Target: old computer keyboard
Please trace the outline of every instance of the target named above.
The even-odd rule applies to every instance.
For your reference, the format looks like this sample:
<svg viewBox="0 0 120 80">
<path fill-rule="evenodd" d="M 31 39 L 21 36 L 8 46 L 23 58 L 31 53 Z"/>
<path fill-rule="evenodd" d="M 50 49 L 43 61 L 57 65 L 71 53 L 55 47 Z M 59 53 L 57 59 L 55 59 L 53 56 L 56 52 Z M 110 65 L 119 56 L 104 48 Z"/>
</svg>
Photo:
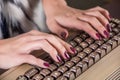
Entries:
<svg viewBox="0 0 120 80">
<path fill-rule="evenodd" d="M 29 70 L 17 77 L 16 80 L 73 80 L 83 73 L 85 71 L 94 64 L 111 51 L 120 44 L 120 20 L 113 18 L 110 22 L 111 27 L 112 25 L 112 30 L 110 34 L 110 38 L 108 39 L 99 40 L 95 40 L 92 38 L 87 34 L 83 32 L 82 32 L 75 34 L 73 33 L 72 35 L 74 36 L 69 36 L 71 37 L 67 40 L 77 51 L 75 55 L 69 55 L 72 57 L 68 60 L 64 60 L 63 62 L 59 63 L 54 62 L 50 57 L 50 56 L 46 54 L 45 56 L 45 53 L 43 58 L 51 64 L 49 68 L 47 69 L 45 69 L 35 66 Z"/>
</svg>

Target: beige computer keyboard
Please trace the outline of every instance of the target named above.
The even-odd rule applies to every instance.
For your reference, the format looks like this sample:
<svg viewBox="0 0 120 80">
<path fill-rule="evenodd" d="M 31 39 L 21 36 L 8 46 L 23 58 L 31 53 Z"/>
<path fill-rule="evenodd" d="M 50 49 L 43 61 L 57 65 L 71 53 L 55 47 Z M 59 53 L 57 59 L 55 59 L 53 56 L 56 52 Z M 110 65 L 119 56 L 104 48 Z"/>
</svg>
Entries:
<svg viewBox="0 0 120 80">
<path fill-rule="evenodd" d="M 112 25 L 112 30 L 110 34 L 110 38 L 97 41 L 96 41 L 93 39 L 87 34 L 83 32 L 81 32 L 71 33 L 71 35 L 67 41 L 77 50 L 76 55 L 70 55 L 71 57 L 71 59 L 63 61 L 64 62 L 58 63 L 54 62 L 50 57 L 49 55 L 42 53 L 45 55 L 37 55 L 37 56 L 46 60 L 50 62 L 48 63 L 51 63 L 50 68 L 46 69 L 43 69 L 39 67 L 33 66 L 26 64 L 23 65 L 9 70 L 0 76 L 0 80 L 75 80 L 73 79 L 80 80 L 111 80 L 108 78 L 110 74 L 111 73 L 117 69 L 119 68 L 120 64 L 119 59 L 120 61 L 120 45 L 119 47 L 120 41 L 120 20 L 116 19 L 113 18 L 110 23 L 111 27 Z M 34 52 L 39 54 L 39 50 L 38 52 Z M 120 80 L 119 77 L 118 80 Z"/>
</svg>

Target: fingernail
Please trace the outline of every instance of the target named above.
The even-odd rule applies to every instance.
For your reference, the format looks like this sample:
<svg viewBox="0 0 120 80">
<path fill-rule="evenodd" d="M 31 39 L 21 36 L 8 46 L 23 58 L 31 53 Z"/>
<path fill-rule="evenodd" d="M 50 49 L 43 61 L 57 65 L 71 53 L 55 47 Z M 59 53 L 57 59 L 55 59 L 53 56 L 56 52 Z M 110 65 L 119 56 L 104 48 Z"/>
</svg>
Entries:
<svg viewBox="0 0 120 80">
<path fill-rule="evenodd" d="M 57 58 L 59 62 L 63 62 L 62 61 L 61 57 L 57 55 Z"/>
<path fill-rule="evenodd" d="M 71 58 L 70 57 L 67 52 L 66 50 L 64 54 L 67 59 Z"/>
<path fill-rule="evenodd" d="M 109 15 L 110 18 L 113 18 L 111 17 L 113 16 Z"/>
<path fill-rule="evenodd" d="M 107 28 L 108 32 L 111 32 L 112 30 L 110 25 L 108 24 L 107 23 Z"/>
<path fill-rule="evenodd" d="M 65 39 L 67 34 L 65 33 L 67 32 L 62 32 L 61 35 L 62 38 Z"/>
<path fill-rule="evenodd" d="M 96 33 L 96 35 L 101 41 L 102 37 L 99 33 Z"/>
<path fill-rule="evenodd" d="M 110 35 L 109 34 L 105 29 L 104 34 L 105 34 L 108 39 Z"/>
<path fill-rule="evenodd" d="M 77 52 L 76 49 L 75 49 L 72 47 L 70 47 L 70 48 L 74 54 Z"/>
<path fill-rule="evenodd" d="M 43 62 L 44 66 L 49 67 L 50 65 L 50 64 L 45 62 L 44 64 Z"/>
</svg>

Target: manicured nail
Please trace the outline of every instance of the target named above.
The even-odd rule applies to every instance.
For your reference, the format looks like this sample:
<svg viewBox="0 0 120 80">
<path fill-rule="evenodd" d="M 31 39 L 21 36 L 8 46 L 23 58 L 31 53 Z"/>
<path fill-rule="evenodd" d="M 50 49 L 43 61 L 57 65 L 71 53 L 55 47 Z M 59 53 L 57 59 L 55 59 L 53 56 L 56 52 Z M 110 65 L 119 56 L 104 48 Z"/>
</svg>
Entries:
<svg viewBox="0 0 120 80">
<path fill-rule="evenodd" d="M 110 35 L 109 34 L 105 29 L 104 34 L 105 34 L 108 39 Z"/>
<path fill-rule="evenodd" d="M 108 24 L 107 23 L 107 28 L 108 32 L 111 32 L 112 30 L 110 25 Z"/>
<path fill-rule="evenodd" d="M 70 48 L 74 54 L 78 51 L 72 47 L 70 47 Z"/>
<path fill-rule="evenodd" d="M 111 17 L 113 16 L 109 15 L 110 18 L 113 18 Z"/>
<path fill-rule="evenodd" d="M 44 64 L 44 66 L 49 67 L 50 65 L 50 64 L 46 62 L 42 64 Z"/>
<path fill-rule="evenodd" d="M 62 61 L 61 57 L 57 55 L 57 58 L 59 62 L 63 62 Z"/>
<path fill-rule="evenodd" d="M 62 32 L 61 35 L 62 38 L 65 39 L 67 34 L 65 33 L 67 32 Z"/>
<path fill-rule="evenodd" d="M 96 35 L 101 41 L 102 37 L 99 33 L 96 33 Z"/>
<path fill-rule="evenodd" d="M 66 50 L 64 54 L 67 59 L 71 58 L 70 57 L 67 52 Z"/>
</svg>

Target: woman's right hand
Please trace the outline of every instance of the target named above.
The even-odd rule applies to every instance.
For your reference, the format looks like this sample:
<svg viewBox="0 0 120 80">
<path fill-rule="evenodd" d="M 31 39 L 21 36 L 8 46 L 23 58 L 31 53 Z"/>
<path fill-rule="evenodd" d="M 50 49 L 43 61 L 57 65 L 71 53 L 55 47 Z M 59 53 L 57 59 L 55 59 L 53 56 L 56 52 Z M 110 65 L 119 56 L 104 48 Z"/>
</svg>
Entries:
<svg viewBox="0 0 120 80">
<path fill-rule="evenodd" d="M 24 63 L 28 63 L 30 64 L 39 66 L 45 68 L 49 67 L 49 63 L 46 62 L 42 60 L 37 58 L 30 54 L 29 53 L 34 50 L 42 49 L 48 53 L 49 53 L 52 58 L 57 62 L 60 62 L 61 60 L 60 56 L 58 55 L 60 55 L 65 59 L 69 58 L 69 56 L 68 52 L 73 54 L 75 53 L 75 49 L 70 45 L 57 37 L 50 34 L 45 33 L 34 30 L 32 31 L 31 31 L 27 33 L 20 35 L 16 37 L 11 38 L 2 40 L 0 40 L 0 68 L 6 69 L 16 66 L 20 65 Z"/>
</svg>

